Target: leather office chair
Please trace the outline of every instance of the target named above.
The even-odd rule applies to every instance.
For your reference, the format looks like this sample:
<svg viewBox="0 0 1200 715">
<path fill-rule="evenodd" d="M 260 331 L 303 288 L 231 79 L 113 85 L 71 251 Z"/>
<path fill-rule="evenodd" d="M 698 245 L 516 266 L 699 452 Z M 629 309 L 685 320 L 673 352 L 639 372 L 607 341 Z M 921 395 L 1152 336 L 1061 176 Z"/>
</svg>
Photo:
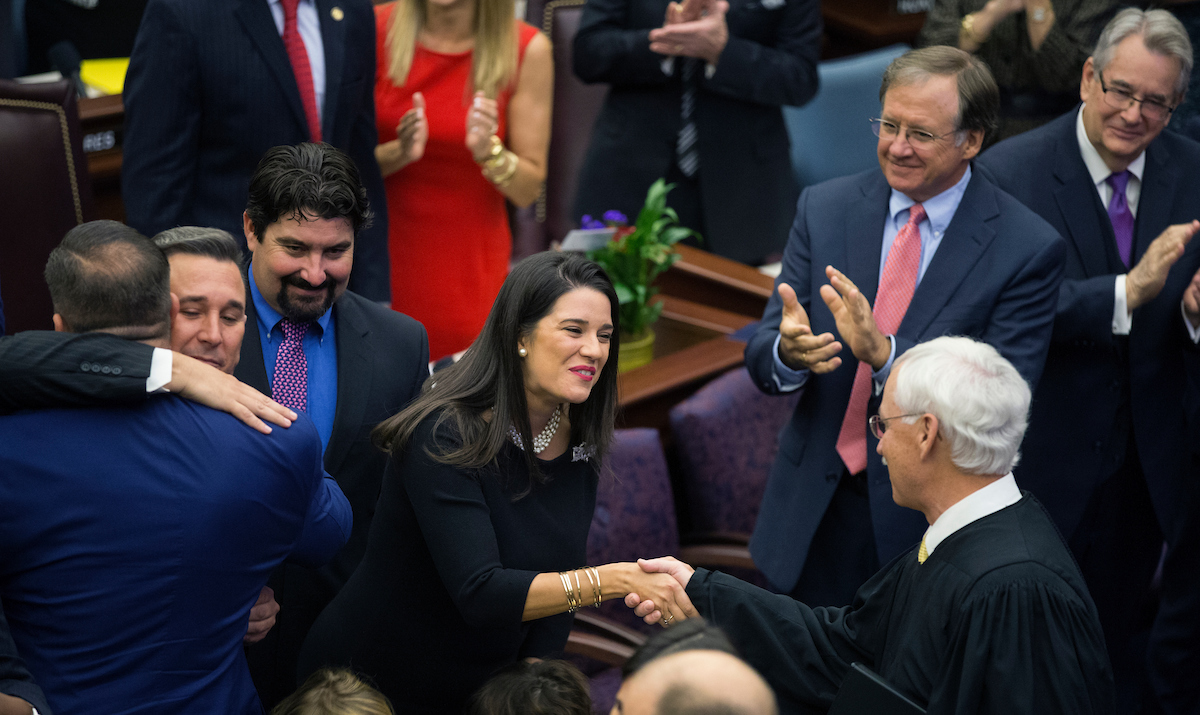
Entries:
<svg viewBox="0 0 1200 715">
<path fill-rule="evenodd" d="M 783 112 L 790 138 L 793 167 L 801 188 L 833 178 L 852 174 L 877 166 L 876 142 L 872 137 L 867 120 L 879 116 L 880 106 L 878 95 L 882 73 L 893 59 L 909 49 L 908 45 L 898 44 L 853 56 L 819 63 L 820 90 L 814 99 L 803 107 L 784 107 Z"/>
<path fill-rule="evenodd" d="M 585 0 L 530 0 L 526 7 L 526 21 L 543 30 L 552 42 L 555 74 L 551 133 L 545 186 L 542 196 L 528 209 L 514 209 L 512 222 L 514 239 L 513 256 L 514 260 L 548 249 L 552 241 L 560 241 L 569 230 L 578 227 L 578 216 L 572 215 L 578 177 L 590 139 L 593 126 L 607 94 L 607 85 L 586 85 L 575 76 L 572 69 L 573 39 L 579 27 Z"/>
<path fill-rule="evenodd" d="M 48 254 L 71 228 L 93 218 L 91 186 L 83 150 L 75 91 L 67 81 L 24 85 L 0 79 L 0 155 L 3 159 L 3 169 L 0 173 L 0 212 L 6 224 L 0 236 L 0 278 L 8 333 L 32 329 L 52 329 L 53 310 L 43 273 Z"/>
</svg>

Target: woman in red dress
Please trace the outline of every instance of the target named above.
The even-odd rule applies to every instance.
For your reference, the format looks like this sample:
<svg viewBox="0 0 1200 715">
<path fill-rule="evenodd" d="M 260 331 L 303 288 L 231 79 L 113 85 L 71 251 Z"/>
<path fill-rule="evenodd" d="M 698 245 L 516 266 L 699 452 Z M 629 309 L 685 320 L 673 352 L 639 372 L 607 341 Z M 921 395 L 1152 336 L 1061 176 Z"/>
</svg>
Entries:
<svg viewBox="0 0 1200 715">
<path fill-rule="evenodd" d="M 545 179 L 554 74 L 550 41 L 533 27 L 514 18 L 514 0 L 399 0 L 377 7 L 376 115 L 380 142 L 375 154 L 385 179 L 390 231 L 392 307 L 423 322 L 429 334 L 431 359 L 464 350 L 478 334 L 508 269 L 512 245 L 504 199 L 523 207 L 536 200 Z"/>
</svg>

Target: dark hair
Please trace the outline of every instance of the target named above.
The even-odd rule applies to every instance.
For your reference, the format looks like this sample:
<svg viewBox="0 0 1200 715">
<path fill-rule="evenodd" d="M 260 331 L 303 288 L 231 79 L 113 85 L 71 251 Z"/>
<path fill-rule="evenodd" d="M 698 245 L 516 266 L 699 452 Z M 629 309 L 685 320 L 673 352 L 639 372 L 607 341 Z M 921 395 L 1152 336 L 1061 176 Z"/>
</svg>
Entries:
<svg viewBox="0 0 1200 715">
<path fill-rule="evenodd" d="M 137 340 L 157 339 L 169 334 L 171 306 L 169 265 L 165 256 L 150 240 L 130 227 L 115 221 L 101 220 L 84 223 L 70 230 L 48 258 L 45 275 L 55 310 L 73 332 L 82 333 L 104 330 Z"/>
<path fill-rule="evenodd" d="M 361 182 L 359 172 L 352 159 L 333 146 L 323 143 L 302 143 L 274 147 L 265 153 L 250 181 L 246 211 L 256 236 L 261 238 L 269 225 L 283 218 L 295 218 L 304 220 L 345 218 L 350 221 L 355 236 L 370 223 L 371 216 L 366 191 Z"/>
<path fill-rule="evenodd" d="M 741 657 L 722 629 L 709 624 L 701 617 L 694 617 L 685 620 L 657 633 L 645 642 L 622 666 L 622 677 L 627 678 L 653 660 L 685 651 L 694 650 L 714 650 Z"/>
<path fill-rule="evenodd" d="M 654 715 L 747 715 L 748 711 L 744 708 L 737 707 L 731 703 L 714 701 L 711 695 L 697 693 L 689 686 L 681 683 L 670 686 L 659 699 L 656 710 Z"/>
<path fill-rule="evenodd" d="M 955 122 L 957 131 L 981 130 L 985 139 L 998 127 L 999 89 L 988 66 L 976 56 L 954 47 L 939 45 L 909 51 L 893 60 L 883 74 L 879 96 L 882 103 L 890 87 L 923 82 L 931 76 L 955 76 L 958 95 L 958 116 Z"/>
<path fill-rule="evenodd" d="M 472 697 L 467 711 L 468 715 L 592 715 L 592 705 L 588 680 L 578 668 L 563 660 L 547 660 L 532 662 L 522 660 L 501 669 Z"/>
<path fill-rule="evenodd" d="M 168 259 L 173 255 L 181 253 L 206 257 L 219 261 L 231 261 L 241 270 L 245 270 L 245 256 L 238 243 L 230 233 L 221 229 L 192 226 L 182 226 L 162 231 L 151 238 Z"/>
<path fill-rule="evenodd" d="M 591 288 L 607 296 L 611 308 L 613 331 L 607 363 L 601 371 L 587 401 L 568 408 L 573 433 L 596 450 L 594 459 L 598 467 L 611 442 L 617 403 L 617 365 L 619 353 L 619 303 L 610 279 L 600 266 L 577 253 L 548 251 L 526 258 L 513 268 L 500 290 L 479 337 L 459 361 L 428 380 L 421 395 L 403 411 L 381 423 L 373 433 L 377 445 L 395 455 L 405 448 L 418 424 L 435 412 L 439 413 L 434 433 L 447 423 L 461 439 L 461 446 L 438 453 L 430 452 L 430 457 L 442 463 L 474 469 L 491 464 L 505 444 L 510 425 L 515 426 L 525 445 L 533 444 L 521 360 L 518 355 L 518 339 L 530 334 L 561 296 L 576 288 Z M 542 480 L 532 450 L 524 451 L 532 480 Z M 490 421 L 483 418 L 487 410 L 493 410 Z"/>
<path fill-rule="evenodd" d="M 287 697 L 272 709 L 271 715 L 394 715 L 395 711 L 386 697 L 348 670 L 324 668 L 312 674 L 299 689 Z"/>
</svg>

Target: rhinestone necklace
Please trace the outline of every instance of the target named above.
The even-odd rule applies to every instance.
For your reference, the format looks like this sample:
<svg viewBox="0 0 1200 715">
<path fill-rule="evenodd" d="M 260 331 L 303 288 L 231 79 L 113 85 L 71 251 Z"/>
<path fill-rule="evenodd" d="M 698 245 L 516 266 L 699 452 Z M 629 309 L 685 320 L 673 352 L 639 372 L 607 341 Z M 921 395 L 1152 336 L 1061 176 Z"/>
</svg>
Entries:
<svg viewBox="0 0 1200 715">
<path fill-rule="evenodd" d="M 555 409 L 542 432 L 533 438 L 533 454 L 539 454 L 547 448 L 555 435 L 559 426 L 562 409 L 562 405 L 560 403 Z M 510 438 L 516 446 L 524 451 L 523 444 L 520 435 L 515 428 L 515 426 L 510 426 L 508 434 Z"/>
</svg>

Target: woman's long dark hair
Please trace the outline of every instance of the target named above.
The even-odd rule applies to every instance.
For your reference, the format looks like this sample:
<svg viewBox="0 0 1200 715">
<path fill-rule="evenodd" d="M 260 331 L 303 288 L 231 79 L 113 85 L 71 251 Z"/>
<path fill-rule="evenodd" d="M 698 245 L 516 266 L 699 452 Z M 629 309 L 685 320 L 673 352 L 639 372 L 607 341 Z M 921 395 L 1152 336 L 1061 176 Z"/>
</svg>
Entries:
<svg viewBox="0 0 1200 715">
<path fill-rule="evenodd" d="M 570 405 L 569 414 L 573 436 L 594 448 L 597 467 L 611 445 L 617 402 L 617 363 L 619 352 L 619 303 L 611 282 L 601 266 L 574 252 L 542 252 L 525 259 L 513 268 L 500 290 L 480 335 L 457 364 L 440 371 L 427 381 L 421 395 L 403 411 L 381 423 L 372 434 L 378 447 L 396 456 L 405 448 L 418 425 L 431 414 L 440 413 L 434 430 L 435 435 L 445 423 L 462 439 L 460 444 L 429 455 L 438 462 L 468 468 L 480 468 L 492 463 L 508 438 L 509 425 L 515 426 L 525 445 L 533 444 L 518 340 L 529 335 L 562 295 L 579 288 L 590 288 L 603 293 L 610 302 L 613 327 L 608 358 L 586 402 Z M 532 479 L 542 481 L 535 454 L 526 449 L 524 454 Z M 493 410 L 490 422 L 482 417 L 489 408 Z"/>
</svg>

